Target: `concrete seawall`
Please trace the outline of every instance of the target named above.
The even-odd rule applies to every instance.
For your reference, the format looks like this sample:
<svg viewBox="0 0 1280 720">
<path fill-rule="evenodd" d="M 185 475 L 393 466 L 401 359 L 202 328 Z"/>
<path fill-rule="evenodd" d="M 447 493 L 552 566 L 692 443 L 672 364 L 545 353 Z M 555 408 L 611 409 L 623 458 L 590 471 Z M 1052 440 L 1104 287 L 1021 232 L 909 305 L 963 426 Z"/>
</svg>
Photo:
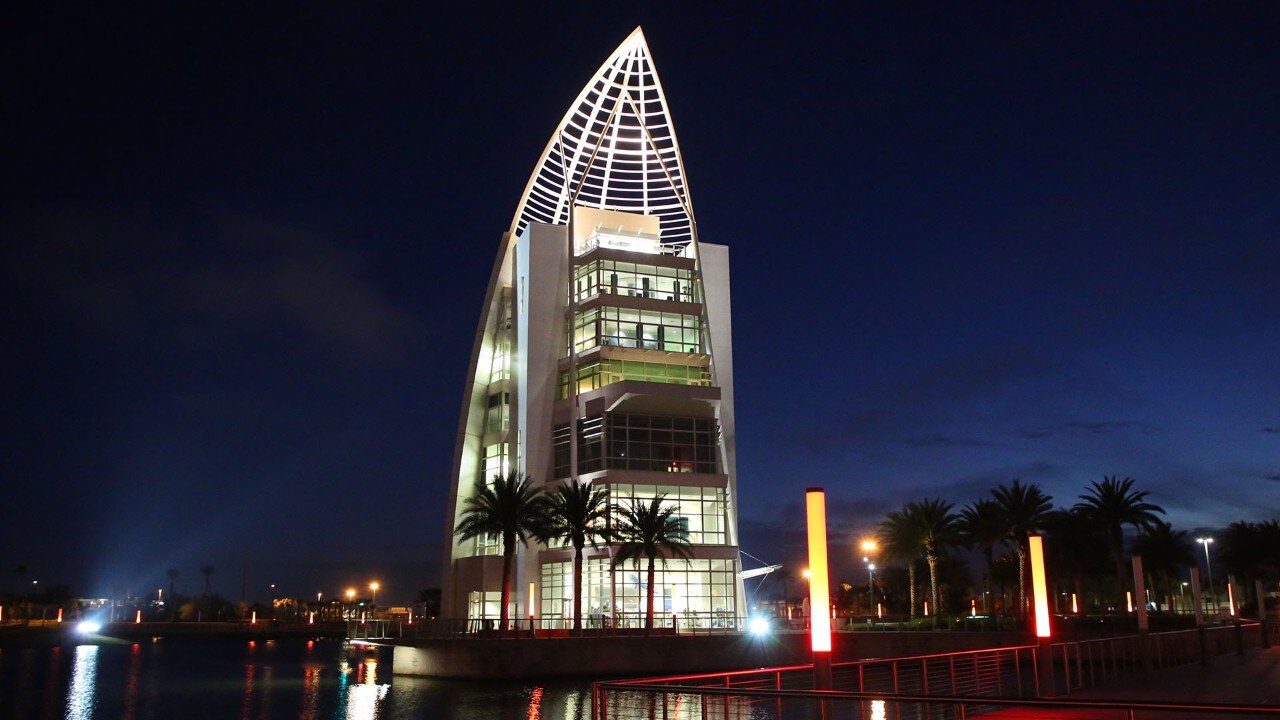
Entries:
<svg viewBox="0 0 1280 720">
<path fill-rule="evenodd" d="M 590 676 L 594 678 L 697 673 L 810 663 L 809 636 L 798 633 L 755 635 L 558 638 L 554 639 L 514 639 L 472 638 L 422 641 L 396 645 L 393 656 L 393 673 L 399 675 L 476 679 L 510 679 Z M 876 632 L 834 634 L 833 658 L 837 661 L 882 657 L 896 657 L 1027 644 L 1033 640 L 1025 633 Z"/>
</svg>

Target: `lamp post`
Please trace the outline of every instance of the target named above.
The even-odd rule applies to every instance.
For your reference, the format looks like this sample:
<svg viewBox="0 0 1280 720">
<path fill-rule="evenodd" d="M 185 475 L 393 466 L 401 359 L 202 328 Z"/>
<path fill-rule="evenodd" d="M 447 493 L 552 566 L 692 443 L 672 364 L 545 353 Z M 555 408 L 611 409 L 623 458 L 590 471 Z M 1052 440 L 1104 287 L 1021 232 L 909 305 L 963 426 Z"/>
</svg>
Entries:
<svg viewBox="0 0 1280 720">
<path fill-rule="evenodd" d="M 1206 567 L 1208 579 L 1208 586 L 1210 603 L 1212 604 L 1215 612 L 1217 611 L 1216 599 L 1214 595 L 1212 569 L 1211 570 L 1210 550 L 1209 546 L 1215 541 L 1212 537 L 1205 537 L 1203 538 L 1196 538 L 1196 542 L 1202 545 L 1204 549 L 1206 560 Z"/>
<path fill-rule="evenodd" d="M 348 604 L 348 619 L 354 614 L 354 607 L 352 606 L 356 593 L 355 589 L 350 587 L 346 589 L 345 594 Z"/>
<path fill-rule="evenodd" d="M 869 576 L 869 605 L 868 614 L 874 616 L 874 607 L 875 603 L 874 598 L 874 571 L 876 567 L 874 563 L 868 562 L 867 564 Z"/>
<path fill-rule="evenodd" d="M 873 540 L 869 539 L 861 542 L 860 547 L 864 554 L 863 558 L 863 562 L 867 564 L 869 576 L 869 615 L 874 616 L 875 609 L 874 592 L 874 576 L 875 564 L 870 561 L 870 555 L 874 553 L 878 548 L 877 543 Z"/>
<path fill-rule="evenodd" d="M 371 609 L 376 609 L 376 594 L 380 586 L 380 582 L 374 581 L 370 583 L 369 587 L 371 591 Z"/>
</svg>

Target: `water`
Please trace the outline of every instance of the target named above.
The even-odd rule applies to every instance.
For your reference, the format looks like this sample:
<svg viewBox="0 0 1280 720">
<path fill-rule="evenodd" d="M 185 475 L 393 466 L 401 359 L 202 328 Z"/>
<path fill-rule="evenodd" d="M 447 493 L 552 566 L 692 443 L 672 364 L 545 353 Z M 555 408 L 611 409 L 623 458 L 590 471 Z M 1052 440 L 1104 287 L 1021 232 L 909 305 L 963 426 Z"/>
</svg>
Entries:
<svg viewBox="0 0 1280 720">
<path fill-rule="evenodd" d="M 504 683 L 392 677 L 390 648 L 366 650 L 336 640 L 296 641 L 161 641 L 53 648 L 0 648 L 0 718 L 87 720 L 158 720 L 199 718 L 249 720 L 419 720 L 588 720 L 590 716 L 590 683 Z"/>
</svg>

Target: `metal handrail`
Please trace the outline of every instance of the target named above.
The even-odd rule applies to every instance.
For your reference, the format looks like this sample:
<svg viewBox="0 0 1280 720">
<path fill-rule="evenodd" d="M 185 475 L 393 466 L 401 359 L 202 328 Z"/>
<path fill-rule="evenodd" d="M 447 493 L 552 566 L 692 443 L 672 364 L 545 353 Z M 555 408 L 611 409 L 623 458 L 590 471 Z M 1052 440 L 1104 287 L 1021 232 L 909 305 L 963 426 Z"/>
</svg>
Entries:
<svg viewBox="0 0 1280 720">
<path fill-rule="evenodd" d="M 840 700 L 876 701 L 931 704 L 1051 708 L 1115 709 L 1129 711 L 1129 718 L 1135 710 L 1166 712 L 1205 712 L 1248 715 L 1280 716 L 1280 706 L 1247 705 L 1223 703 L 1174 703 L 1139 701 L 1065 700 L 1038 698 L 1012 698 L 841 691 L 837 690 L 781 690 L 723 687 L 700 687 L 693 689 L 687 686 L 671 685 L 646 686 L 647 692 L 680 695 L 738 696 L 770 698 L 794 698 L 825 702 Z M 599 697 L 600 691 L 616 690 L 622 692 L 635 692 L 634 686 L 624 682 L 598 682 L 593 685 L 593 714 L 600 708 Z"/>
</svg>

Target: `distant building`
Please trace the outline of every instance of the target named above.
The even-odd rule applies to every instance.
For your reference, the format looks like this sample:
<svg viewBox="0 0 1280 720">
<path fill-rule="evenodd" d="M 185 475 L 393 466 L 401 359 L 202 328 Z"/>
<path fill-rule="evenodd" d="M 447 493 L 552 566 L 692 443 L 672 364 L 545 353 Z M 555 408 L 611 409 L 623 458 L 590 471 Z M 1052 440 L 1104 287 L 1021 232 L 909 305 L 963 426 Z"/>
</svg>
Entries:
<svg viewBox="0 0 1280 720">
<path fill-rule="evenodd" d="M 694 559 L 661 564 L 654 588 L 658 617 L 679 616 L 681 625 L 725 625 L 745 613 L 738 547 L 729 265 L 727 247 L 700 243 L 671 117 L 642 32 L 638 28 L 607 60 L 575 100 L 546 146 L 499 248 L 473 347 L 456 446 L 452 487 L 448 504 L 441 617 L 498 618 L 501 590 L 501 539 L 457 540 L 452 533 L 477 482 L 516 468 L 550 491 L 572 478 L 607 488 L 613 503 L 664 495 L 675 506 L 695 548 Z M 531 611 L 547 628 L 572 623 L 572 547 L 532 546 L 519 552 L 513 580 L 511 618 L 526 618 Z M 583 617 L 587 624 L 635 619 L 644 615 L 644 573 L 627 564 L 610 571 L 611 547 L 589 548 L 584 564 Z"/>
</svg>

